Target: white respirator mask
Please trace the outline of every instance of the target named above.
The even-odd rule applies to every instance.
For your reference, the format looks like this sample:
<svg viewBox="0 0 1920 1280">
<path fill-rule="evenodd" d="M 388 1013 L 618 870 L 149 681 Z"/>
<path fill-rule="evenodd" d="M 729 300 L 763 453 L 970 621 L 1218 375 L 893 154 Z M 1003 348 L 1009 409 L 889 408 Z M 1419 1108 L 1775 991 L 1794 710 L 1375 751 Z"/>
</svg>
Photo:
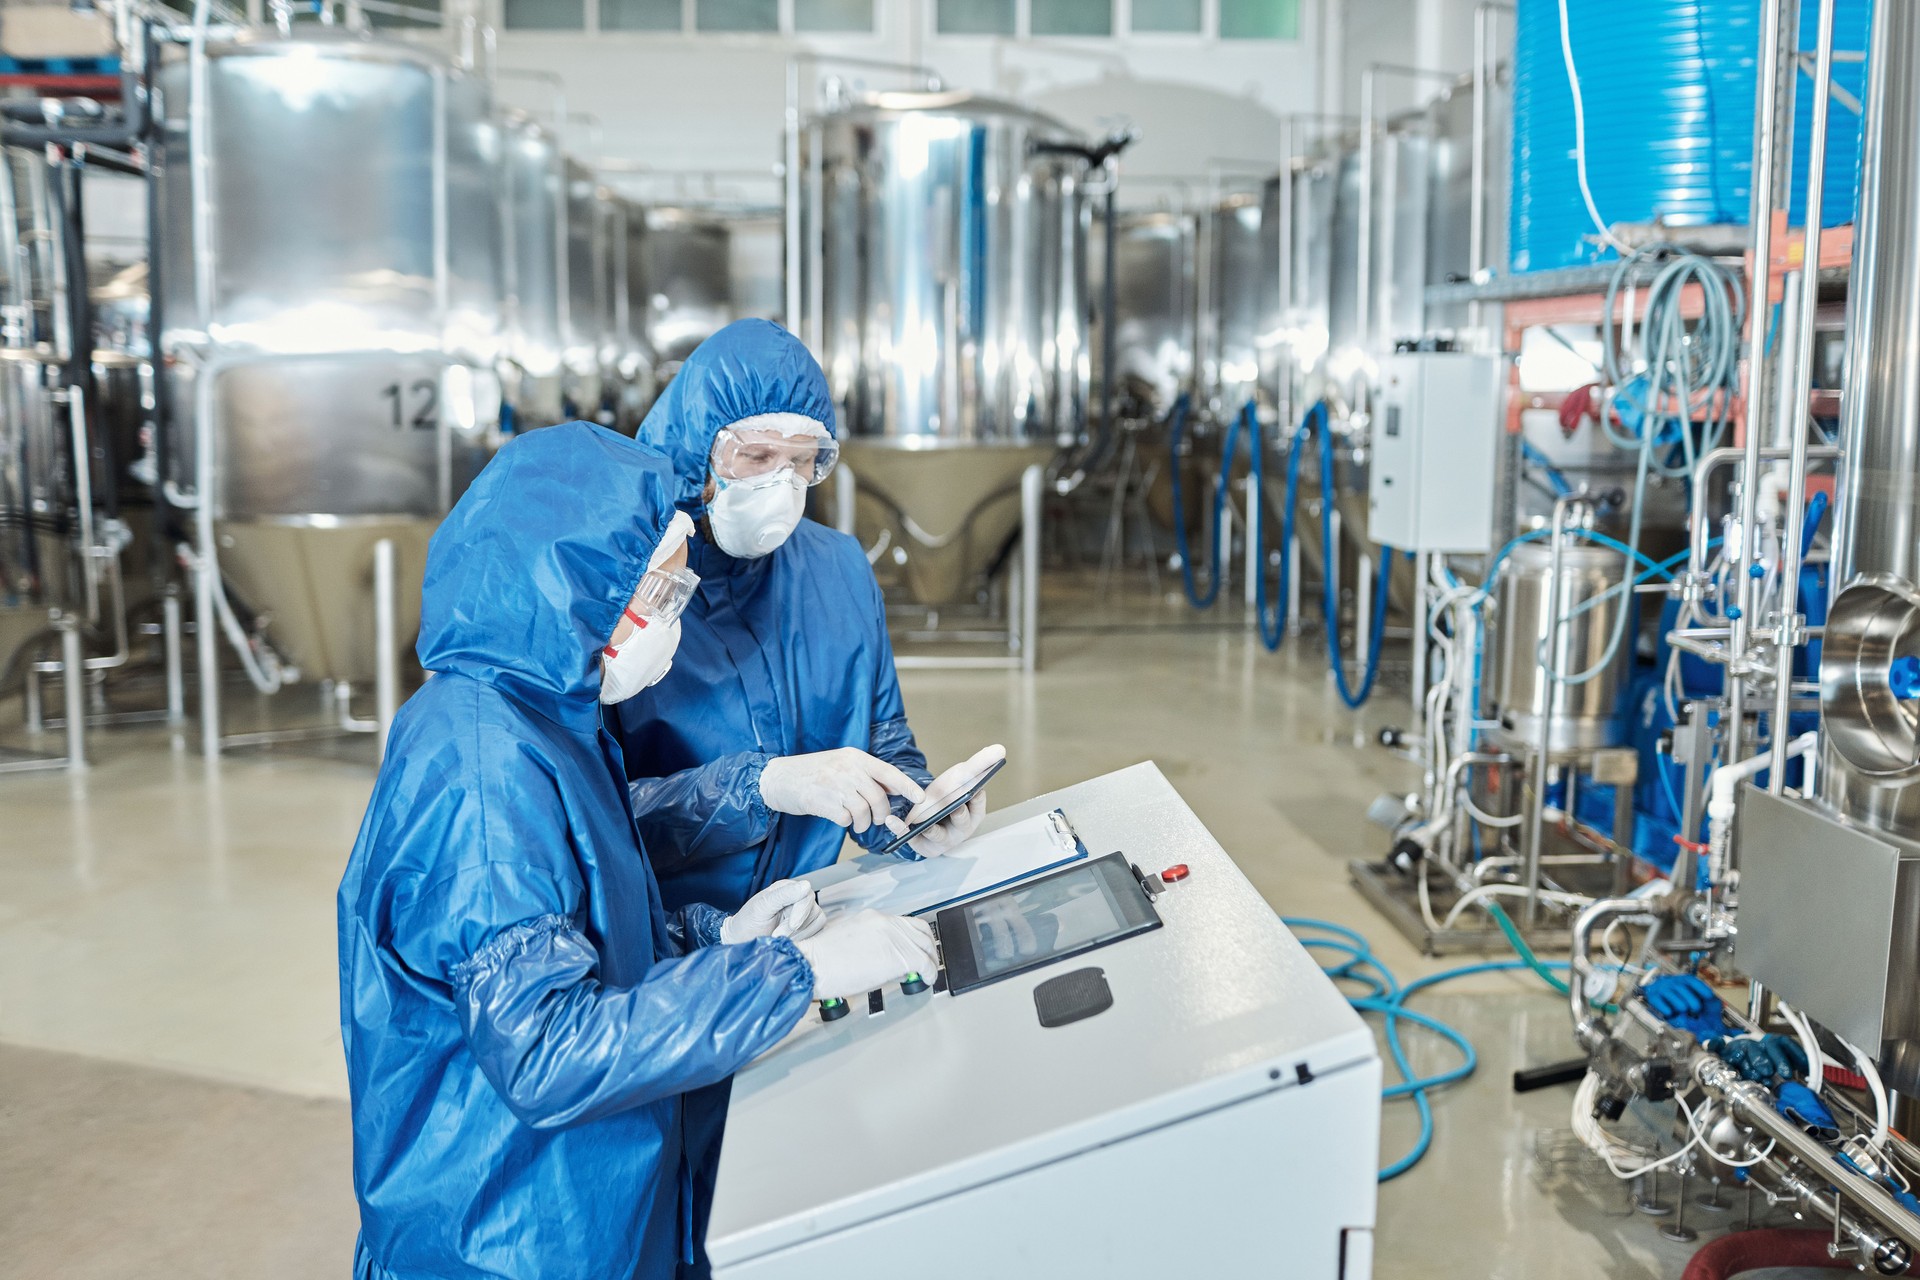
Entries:
<svg viewBox="0 0 1920 1280">
<path fill-rule="evenodd" d="M 720 550 L 736 558 L 751 559 L 766 556 L 788 540 L 804 515 L 806 490 L 830 474 L 838 455 L 838 445 L 823 423 L 793 412 L 760 414 L 734 422 L 717 432 L 710 456 L 710 473 L 715 493 L 706 508 L 713 540 Z"/>
<path fill-rule="evenodd" d="M 680 616 L 696 590 L 700 578 L 685 568 L 671 570 L 660 567 L 684 545 L 694 529 L 690 518 L 684 512 L 676 512 L 649 560 L 648 568 L 622 616 L 634 626 L 630 634 L 617 644 L 607 644 L 601 652 L 599 701 L 604 704 L 621 703 L 659 682 L 669 672 L 681 638 Z"/>
<path fill-rule="evenodd" d="M 641 619 L 629 611 L 627 617 L 636 623 L 636 630 L 618 645 L 610 645 L 602 652 L 599 700 L 603 705 L 623 702 L 657 683 L 669 673 L 681 636 L 681 625 L 678 617 L 666 623 Z"/>
<path fill-rule="evenodd" d="M 721 550 L 734 557 L 746 559 L 760 558 L 779 548 L 790 537 L 804 514 L 806 486 L 788 469 L 748 480 L 717 480 L 715 496 L 706 506 L 714 541 Z"/>
</svg>

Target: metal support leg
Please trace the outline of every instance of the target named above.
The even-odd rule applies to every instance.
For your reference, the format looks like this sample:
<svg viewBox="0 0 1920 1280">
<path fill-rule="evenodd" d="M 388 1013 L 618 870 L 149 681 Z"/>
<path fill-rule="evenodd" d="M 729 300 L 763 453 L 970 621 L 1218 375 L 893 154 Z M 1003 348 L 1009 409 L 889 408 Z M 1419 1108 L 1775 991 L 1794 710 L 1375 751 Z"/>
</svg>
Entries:
<svg viewBox="0 0 1920 1280">
<path fill-rule="evenodd" d="M 1358 558 L 1355 603 L 1355 658 L 1364 665 L 1372 624 L 1374 566 L 1371 557 L 1364 554 Z"/>
<path fill-rule="evenodd" d="M 1337 641 L 1339 634 L 1339 619 L 1337 615 L 1341 593 L 1341 550 L 1344 539 L 1341 515 L 1336 504 L 1330 512 L 1328 545 L 1323 547 L 1323 578 L 1329 585 L 1322 594 L 1332 601 L 1336 616 L 1325 619 L 1325 623 Z M 1322 496 L 1322 502 L 1332 503 L 1334 496 L 1327 494 Z"/>
<path fill-rule="evenodd" d="M 1022 514 L 1021 563 L 1022 570 L 1020 610 L 1022 631 L 1020 660 L 1023 673 L 1032 674 L 1037 666 L 1040 598 L 1039 594 L 1044 476 L 1044 468 L 1034 464 L 1023 473 L 1021 487 Z"/>
<path fill-rule="evenodd" d="M 25 728 L 30 735 L 38 736 L 45 731 L 43 692 L 37 661 L 29 661 L 24 665 L 23 677 Z"/>
<path fill-rule="evenodd" d="M 85 740 L 86 713 L 85 702 L 86 672 L 78 620 L 70 615 L 62 615 L 57 624 L 60 630 L 62 679 L 64 701 L 67 768 L 72 772 L 86 769 Z"/>
<path fill-rule="evenodd" d="M 1249 628 L 1256 626 L 1259 584 L 1264 570 L 1261 559 L 1261 528 L 1263 515 L 1260 490 L 1250 477 L 1247 486 L 1245 529 L 1246 538 L 1244 584 L 1243 594 Z"/>
<path fill-rule="evenodd" d="M 1301 603 L 1302 595 L 1300 546 L 1297 523 L 1292 526 L 1284 553 L 1287 557 L 1288 583 L 1286 603 L 1286 633 L 1290 636 L 1298 636 L 1301 630 Z"/>
<path fill-rule="evenodd" d="M 1218 517 L 1214 522 L 1213 541 L 1214 552 L 1213 561 L 1222 580 L 1217 586 L 1223 593 L 1230 579 L 1231 533 L 1233 518 L 1231 501 L 1220 501 Z M 1219 490 L 1228 488 L 1228 477 L 1222 476 L 1216 480 L 1216 497 Z"/>
<path fill-rule="evenodd" d="M 375 638 L 376 652 L 376 758 L 383 759 L 390 730 L 398 706 L 399 682 L 397 643 L 397 616 L 398 608 L 394 541 L 388 537 L 376 542 L 374 549 Z"/>
<path fill-rule="evenodd" d="M 176 590 L 169 588 L 163 599 L 163 640 L 165 659 L 167 724 L 178 725 L 184 722 L 184 677 L 182 643 L 182 615 L 180 599 Z"/>
<path fill-rule="evenodd" d="M 1429 552 L 1420 551 L 1415 560 L 1416 581 L 1413 608 L 1411 696 L 1415 733 L 1424 732 L 1428 673 L 1428 584 L 1431 568 Z"/>
<path fill-rule="evenodd" d="M 857 480 L 852 468 L 842 464 L 838 469 L 835 484 L 835 526 L 840 532 L 856 537 L 856 514 Z"/>
<path fill-rule="evenodd" d="M 221 752 L 220 678 L 217 642 L 218 623 L 215 614 L 212 559 L 207 555 L 212 539 L 211 522 L 203 512 L 200 516 L 200 557 L 194 573 L 197 660 L 199 683 L 199 711 L 203 756 L 209 763 L 217 760 Z"/>
</svg>

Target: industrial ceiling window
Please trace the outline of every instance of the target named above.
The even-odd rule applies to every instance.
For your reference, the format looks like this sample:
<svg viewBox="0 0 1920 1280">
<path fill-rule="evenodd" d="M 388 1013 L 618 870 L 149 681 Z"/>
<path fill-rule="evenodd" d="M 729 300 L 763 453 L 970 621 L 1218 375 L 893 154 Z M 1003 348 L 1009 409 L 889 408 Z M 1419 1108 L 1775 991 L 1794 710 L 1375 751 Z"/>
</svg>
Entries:
<svg viewBox="0 0 1920 1280">
<path fill-rule="evenodd" d="M 396 0 L 395 9 L 404 9 L 409 12 L 383 12 L 370 9 L 364 11 L 371 26 L 381 29 L 416 28 L 437 28 L 443 26 L 443 11 L 442 0 Z"/>
<path fill-rule="evenodd" d="M 598 22 L 601 30 L 618 31 L 677 32 L 681 30 L 683 18 L 681 0 L 598 0 Z"/>
<path fill-rule="evenodd" d="M 780 31 L 779 0 L 696 0 L 696 28 L 699 32 L 776 33 Z"/>
<path fill-rule="evenodd" d="M 1298 0 L 1219 0 L 1219 36 L 1224 39 L 1297 40 L 1299 35 Z"/>
<path fill-rule="evenodd" d="M 578 31 L 585 28 L 585 0 L 503 0 L 503 24 L 508 30 L 557 31 L 561 30 Z"/>
<path fill-rule="evenodd" d="M 1204 29 L 1204 0 L 1132 0 L 1130 15 L 1130 30 L 1135 33 L 1166 34 L 1201 34 Z"/>
<path fill-rule="evenodd" d="M 1106 37 L 1113 34 L 1113 8 L 1111 0 L 1030 0 L 1029 24 L 1031 36 L 1046 36 Z"/>
<path fill-rule="evenodd" d="M 942 35 L 1016 36 L 1017 0 L 937 0 L 936 31 Z"/>
<path fill-rule="evenodd" d="M 870 33 L 874 27 L 874 0 L 793 0 L 793 29 L 797 32 L 840 33 Z"/>
</svg>

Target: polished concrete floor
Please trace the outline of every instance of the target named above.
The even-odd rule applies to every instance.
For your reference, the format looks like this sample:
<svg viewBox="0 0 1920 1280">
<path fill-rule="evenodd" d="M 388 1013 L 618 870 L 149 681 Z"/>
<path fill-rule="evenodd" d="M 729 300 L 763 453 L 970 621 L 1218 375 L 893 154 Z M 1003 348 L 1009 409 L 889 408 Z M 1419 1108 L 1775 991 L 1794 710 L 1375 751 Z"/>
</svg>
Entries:
<svg viewBox="0 0 1920 1280">
<path fill-rule="evenodd" d="M 63 1277 L 206 1276 L 342 1277 L 355 1228 L 336 1003 L 333 893 L 371 784 L 365 756 L 306 747 L 235 753 L 211 770 L 173 733 L 153 726 L 99 733 L 90 772 L 0 777 L 0 1258 L 6 1275 Z M 1234 626 L 1169 629 L 1139 620 L 1048 633 L 1042 674 L 912 671 L 903 676 L 912 720 L 936 767 L 999 739 L 1011 757 L 993 795 L 1014 800 L 1145 759 L 1155 760 L 1280 913 L 1343 921 L 1366 932 L 1403 977 L 1431 970 L 1346 885 L 1346 859 L 1378 852 L 1363 809 L 1380 790 L 1412 784 L 1410 766 L 1371 744 L 1377 727 L 1406 718 L 1405 698 L 1390 687 L 1358 714 L 1340 707 L 1315 640 L 1275 657 Z M 1429 1279 L 1677 1276 L 1689 1251 L 1628 1210 L 1624 1193 L 1565 1152 L 1567 1088 L 1516 1097 L 1506 1083 L 1513 1067 L 1569 1055 L 1564 1007 L 1533 980 L 1490 974 L 1428 996 L 1426 1007 L 1468 1029 L 1480 1051 L 1480 1074 L 1439 1099 L 1432 1156 L 1382 1192 L 1377 1275 Z M 1416 1134 L 1411 1107 L 1389 1103 L 1384 1158 L 1396 1158 Z M 1448 1051 L 1420 1043 L 1418 1061 L 1440 1064 Z"/>
</svg>

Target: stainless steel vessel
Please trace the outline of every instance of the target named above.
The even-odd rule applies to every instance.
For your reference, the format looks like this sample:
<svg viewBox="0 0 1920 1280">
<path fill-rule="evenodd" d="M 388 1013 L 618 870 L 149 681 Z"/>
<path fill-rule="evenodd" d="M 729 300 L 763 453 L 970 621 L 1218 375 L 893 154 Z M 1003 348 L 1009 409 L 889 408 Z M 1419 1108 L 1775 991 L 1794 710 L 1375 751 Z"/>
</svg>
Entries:
<svg viewBox="0 0 1920 1280">
<path fill-rule="evenodd" d="M 1499 724 L 1497 735 L 1515 753 L 1533 753 L 1540 745 L 1541 718 L 1549 712 L 1548 692 L 1551 688 L 1552 732 L 1547 744 L 1550 754 L 1572 753 L 1619 744 L 1625 729 L 1618 713 L 1620 683 L 1631 646 L 1624 641 L 1610 663 L 1591 678 L 1577 683 L 1544 679 L 1543 660 L 1564 677 L 1589 672 L 1606 651 L 1625 599 L 1618 589 L 1626 574 L 1625 556 L 1608 548 L 1586 545 L 1563 546 L 1559 578 L 1553 579 L 1553 551 L 1546 543 L 1526 543 L 1512 549 L 1502 566 L 1497 591 L 1497 648 L 1491 666 L 1492 711 Z"/>
<path fill-rule="evenodd" d="M 1920 61 L 1920 16 L 1907 7 L 1881 5 L 1875 9 L 1861 213 L 1848 318 L 1848 377 L 1845 392 L 1832 579 L 1840 588 L 1829 611 L 1821 657 L 1822 725 L 1828 758 L 1820 773 L 1820 795 L 1843 815 L 1908 841 L 1920 841 L 1920 704 L 1895 696 L 1888 674 L 1901 659 L 1920 657 L 1920 399 L 1920 377 L 1912 358 L 1920 339 L 1920 295 L 1911 284 L 1920 272 L 1920 212 L 1915 157 L 1920 154 L 1920 86 L 1910 72 Z"/>
<path fill-rule="evenodd" d="M 645 271 L 648 292 L 647 329 L 652 347 L 666 377 L 671 375 L 699 343 L 734 319 L 730 228 L 720 211 L 694 205 L 660 205 L 646 210 Z"/>
<path fill-rule="evenodd" d="M 1200 379 L 1204 401 L 1218 414 L 1236 414 L 1248 400 L 1257 400 L 1270 411 L 1285 400 L 1282 384 L 1288 362 L 1284 341 L 1279 269 L 1281 183 L 1277 177 L 1262 182 L 1256 191 L 1227 196 L 1210 207 L 1203 222 L 1204 275 L 1200 313 Z"/>
<path fill-rule="evenodd" d="M 568 207 L 564 156 L 553 133 L 530 116 L 508 111 L 500 120 L 500 211 L 504 302 L 501 377 L 516 429 L 548 425 L 563 420 L 567 388 L 566 345 L 571 294 L 566 285 L 569 247 L 566 238 Z"/>
<path fill-rule="evenodd" d="M 167 129 L 164 347 L 179 430 L 173 480 L 193 489 L 217 535 L 200 549 L 265 624 L 270 639 L 307 674 L 350 682 L 373 673 L 372 544 L 391 537 L 399 550 L 399 643 L 417 626 L 418 589 L 427 536 L 491 447 L 499 402 L 494 158 L 499 148 L 489 89 L 427 48 L 317 29 L 289 38 L 257 33 L 207 48 L 204 63 L 176 56 L 162 70 Z"/>
<path fill-rule="evenodd" d="M 1197 335 L 1197 253 L 1198 219 L 1192 214 L 1161 210 L 1122 214 L 1116 219 L 1115 324 L 1116 373 L 1120 398 L 1151 417 L 1165 416 L 1179 393 L 1193 389 Z M 1100 297 L 1104 256 L 1102 223 L 1093 223 L 1093 248 L 1089 259 L 1092 293 Z M 1096 339 L 1092 345 L 1094 382 L 1099 382 L 1102 344 Z"/>
<path fill-rule="evenodd" d="M 825 366 L 850 445 L 846 459 L 869 499 L 861 518 L 875 539 L 884 527 L 903 551 L 908 582 L 923 603 L 940 603 L 961 597 L 983 560 L 1002 549 L 1018 520 L 1015 489 L 1020 472 L 1086 431 L 1090 373 L 1086 252 L 1089 218 L 1085 142 L 1059 122 L 1010 103 L 963 93 L 913 92 L 860 96 L 805 124 L 800 141 L 799 200 L 801 331 Z"/>
</svg>

